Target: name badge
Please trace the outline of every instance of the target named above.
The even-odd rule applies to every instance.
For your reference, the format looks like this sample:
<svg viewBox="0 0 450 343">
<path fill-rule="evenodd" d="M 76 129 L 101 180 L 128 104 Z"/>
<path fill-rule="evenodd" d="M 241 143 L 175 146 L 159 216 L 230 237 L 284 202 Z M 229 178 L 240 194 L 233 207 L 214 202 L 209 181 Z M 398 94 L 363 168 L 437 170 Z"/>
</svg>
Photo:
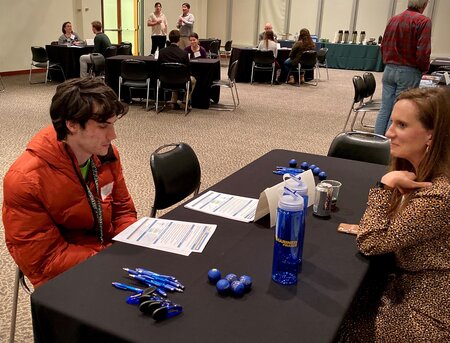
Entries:
<svg viewBox="0 0 450 343">
<path fill-rule="evenodd" d="M 194 57 L 197 58 L 201 56 L 201 55 L 200 51 L 196 51 L 198 52 L 194 52 Z"/>
<path fill-rule="evenodd" d="M 113 187 L 114 183 L 115 182 L 112 182 L 102 187 L 100 191 L 102 200 L 104 201 L 112 192 Z"/>
</svg>

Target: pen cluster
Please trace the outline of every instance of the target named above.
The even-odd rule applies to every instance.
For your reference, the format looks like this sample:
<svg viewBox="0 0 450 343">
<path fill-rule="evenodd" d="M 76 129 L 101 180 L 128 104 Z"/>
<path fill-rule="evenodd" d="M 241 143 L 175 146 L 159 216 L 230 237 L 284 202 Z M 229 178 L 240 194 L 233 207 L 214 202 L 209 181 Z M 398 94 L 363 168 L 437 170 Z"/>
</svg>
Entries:
<svg viewBox="0 0 450 343">
<path fill-rule="evenodd" d="M 160 274 L 154 272 L 143 268 L 129 269 L 131 268 L 122 268 L 127 272 L 129 277 L 149 287 L 152 286 L 156 287 L 156 292 L 163 297 L 167 297 L 167 291 L 172 292 L 183 292 L 185 287 L 173 276 Z"/>
<path fill-rule="evenodd" d="M 239 277 L 235 274 L 232 273 L 228 274 L 223 278 L 221 276 L 221 272 L 217 268 L 213 268 L 208 271 L 208 279 L 211 284 L 215 285 L 217 290 L 219 294 L 224 296 L 230 294 L 234 295 L 236 297 L 242 297 L 246 292 L 250 292 L 252 285 L 252 278 L 247 275 L 243 275 Z"/>
</svg>

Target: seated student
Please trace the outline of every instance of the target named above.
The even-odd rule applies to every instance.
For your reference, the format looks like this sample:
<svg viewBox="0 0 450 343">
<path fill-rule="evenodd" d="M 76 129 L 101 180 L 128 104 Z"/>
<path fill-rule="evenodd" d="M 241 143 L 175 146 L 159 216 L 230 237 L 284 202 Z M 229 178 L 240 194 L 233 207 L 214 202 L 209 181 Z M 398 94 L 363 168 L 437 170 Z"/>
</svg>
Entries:
<svg viewBox="0 0 450 343">
<path fill-rule="evenodd" d="M 271 23 L 266 23 L 264 27 L 264 31 L 260 33 L 258 37 L 258 41 L 262 41 L 264 38 L 264 36 L 265 32 L 270 31 L 272 31 L 273 33 L 273 28 Z M 277 42 L 277 36 L 274 32 L 273 36 L 274 36 L 274 41 Z"/>
<path fill-rule="evenodd" d="M 389 170 L 369 193 L 366 210 L 360 222 L 357 243 L 359 250 L 367 256 L 390 254 L 395 257 L 390 275 L 383 277 L 381 272 L 363 284 L 367 289 L 357 297 L 344 322 L 339 342 L 450 342 L 450 147 L 448 141 L 450 134 L 450 91 L 444 88 L 421 89 L 417 88 L 400 93 L 392 112 L 392 123 L 385 135 L 391 140 L 391 162 Z M 370 300 L 380 289 L 381 295 Z M 382 271 L 387 270 L 384 262 Z"/>
<path fill-rule="evenodd" d="M 58 45 L 78 45 L 82 43 L 82 40 L 81 42 L 77 33 L 73 31 L 71 22 L 64 22 L 62 26 L 62 30 L 63 34 L 59 37 L 58 41 Z"/>
<path fill-rule="evenodd" d="M 102 32 L 102 25 L 100 21 L 94 21 L 90 24 L 92 25 L 92 30 L 95 35 L 94 42 L 94 48 L 93 53 L 100 53 L 104 55 L 106 49 L 112 45 L 109 38 L 106 34 Z M 89 75 L 87 66 L 90 61 L 90 54 L 84 54 L 86 55 L 81 55 L 79 60 L 80 62 L 80 77 L 85 77 Z"/>
<path fill-rule="evenodd" d="M 274 56 L 276 59 L 277 55 L 277 50 L 278 52 L 277 44 L 274 39 L 274 35 L 273 31 L 269 30 L 264 33 L 264 39 L 260 41 L 258 46 L 257 49 L 263 51 L 273 51 Z M 274 84 L 278 85 L 279 83 L 279 77 L 281 73 L 280 65 L 279 64 L 277 60 L 275 60 L 276 75 L 275 79 Z"/>
<path fill-rule="evenodd" d="M 6 244 L 14 260 L 34 286 L 39 286 L 63 272 L 92 256 L 111 244 L 114 236 L 136 221 L 136 210 L 125 183 L 118 151 L 111 143 L 116 137 L 114 126 L 119 118 L 127 113 L 128 108 L 118 100 L 114 91 L 98 79 L 91 78 L 70 79 L 58 86 L 50 107 L 50 114 L 53 125 L 42 129 L 28 144 L 25 152 L 12 164 L 4 179 L 3 219 Z"/>
<path fill-rule="evenodd" d="M 192 44 L 184 49 L 189 55 L 190 60 L 191 59 L 200 58 L 207 58 L 207 54 L 205 49 L 201 46 L 199 45 L 199 41 L 198 34 L 194 32 L 189 35 L 190 44 Z"/>
<path fill-rule="evenodd" d="M 291 69 L 297 67 L 301 56 L 304 51 L 311 50 L 315 50 L 315 45 L 311 38 L 309 30 L 305 28 L 300 30 L 300 34 L 297 42 L 293 46 L 288 59 L 285 60 L 284 65 L 285 70 L 287 75 Z M 295 80 L 293 75 L 290 75 L 289 80 L 286 82 L 289 84 L 295 84 Z M 303 73 L 301 76 L 301 82 L 305 82 L 304 75 Z"/>
</svg>

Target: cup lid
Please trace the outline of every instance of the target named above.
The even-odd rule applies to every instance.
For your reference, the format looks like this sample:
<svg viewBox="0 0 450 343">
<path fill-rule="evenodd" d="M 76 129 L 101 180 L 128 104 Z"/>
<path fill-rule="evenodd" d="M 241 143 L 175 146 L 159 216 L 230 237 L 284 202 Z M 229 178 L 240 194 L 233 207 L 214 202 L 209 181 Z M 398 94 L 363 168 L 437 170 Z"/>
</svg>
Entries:
<svg viewBox="0 0 450 343">
<path fill-rule="evenodd" d="M 303 209 L 304 205 L 304 201 L 302 197 L 289 194 L 284 194 L 280 196 L 278 204 L 278 207 L 284 210 L 289 211 L 298 211 Z"/>
</svg>

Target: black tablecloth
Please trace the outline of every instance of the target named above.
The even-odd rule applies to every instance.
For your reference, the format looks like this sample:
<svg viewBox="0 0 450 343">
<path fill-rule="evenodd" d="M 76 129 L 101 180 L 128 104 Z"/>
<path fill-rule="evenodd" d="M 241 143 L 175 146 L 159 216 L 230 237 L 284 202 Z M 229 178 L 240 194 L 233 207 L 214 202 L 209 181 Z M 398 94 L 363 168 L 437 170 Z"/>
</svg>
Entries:
<svg viewBox="0 0 450 343">
<path fill-rule="evenodd" d="M 220 79 L 220 61 L 217 59 L 195 59 L 190 62 L 192 75 L 196 78 L 196 85 L 192 95 L 192 106 L 196 108 L 201 108 L 205 109 L 209 108 L 211 98 L 214 102 L 219 102 L 220 92 L 220 87 L 211 88 L 212 81 Z M 108 85 L 118 93 L 118 87 L 121 64 L 122 60 L 130 58 L 142 60 L 146 62 L 151 74 L 150 76 L 152 84 L 156 87 L 157 69 L 157 61 L 151 56 L 133 56 L 119 55 L 106 59 L 106 74 L 105 78 Z M 123 89 L 122 90 L 123 98 L 126 100 L 129 93 Z"/>
<path fill-rule="evenodd" d="M 216 191 L 257 198 L 262 190 L 281 181 L 281 176 L 272 174 L 276 165 L 287 165 L 291 158 L 315 164 L 327 172 L 330 178 L 339 180 L 343 183 L 337 204 L 339 209 L 328 219 L 315 218 L 309 208 L 306 225 L 303 269 L 296 286 L 282 286 L 271 281 L 273 242 L 273 229 L 267 228 L 268 217 L 257 223 L 244 223 L 189 210 L 181 206 L 167 214 L 166 218 L 202 223 L 216 223 L 218 227 L 202 254 L 193 253 L 188 257 L 121 243 L 117 243 L 38 288 L 31 296 L 33 323 L 37 342 L 215 342 L 219 343 L 240 342 L 330 342 L 334 335 L 368 268 L 368 261 L 357 253 L 354 236 L 336 232 L 340 222 L 357 223 L 365 208 L 368 190 L 383 174 L 385 167 L 379 165 L 275 149 L 212 187 Z M 182 305 L 185 311 L 180 316 L 158 323 L 140 313 L 136 307 L 125 303 L 128 293 L 111 287 L 111 281 L 133 283 L 124 276 L 123 267 L 142 267 L 166 274 L 174 275 L 186 285 L 185 293 L 170 294 L 171 299 Z M 215 266 L 225 273 L 247 274 L 253 277 L 253 290 L 240 299 L 218 296 L 214 287 L 207 282 L 207 270 Z"/>
<path fill-rule="evenodd" d="M 93 49 L 93 46 L 78 47 L 74 46 L 70 47 L 65 45 L 46 45 L 47 53 L 50 61 L 53 62 L 59 63 L 62 67 L 64 71 L 66 79 L 75 78 L 80 76 L 80 66 L 79 59 L 81 55 L 92 53 Z M 53 80 L 62 80 L 62 76 L 60 72 L 52 72 L 51 76 Z"/>
</svg>

